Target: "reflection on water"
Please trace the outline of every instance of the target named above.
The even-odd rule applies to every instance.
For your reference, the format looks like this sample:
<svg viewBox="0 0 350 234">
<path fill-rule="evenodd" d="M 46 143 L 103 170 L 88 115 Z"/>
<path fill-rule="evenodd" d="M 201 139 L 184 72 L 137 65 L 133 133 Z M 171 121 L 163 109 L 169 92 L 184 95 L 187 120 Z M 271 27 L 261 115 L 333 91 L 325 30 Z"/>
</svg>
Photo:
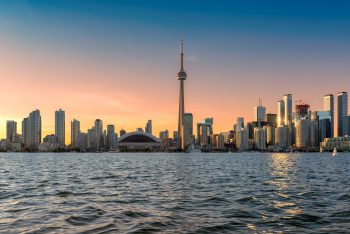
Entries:
<svg viewBox="0 0 350 234">
<path fill-rule="evenodd" d="M 336 157 L 328 157 L 323 154 L 262 154 L 258 153 L 230 154 L 152 154 L 0 154 L 0 233 L 133 233 L 157 232 L 168 233 L 274 233 L 278 232 L 295 233 L 319 233 L 350 232 L 350 154 L 340 154 Z"/>
</svg>

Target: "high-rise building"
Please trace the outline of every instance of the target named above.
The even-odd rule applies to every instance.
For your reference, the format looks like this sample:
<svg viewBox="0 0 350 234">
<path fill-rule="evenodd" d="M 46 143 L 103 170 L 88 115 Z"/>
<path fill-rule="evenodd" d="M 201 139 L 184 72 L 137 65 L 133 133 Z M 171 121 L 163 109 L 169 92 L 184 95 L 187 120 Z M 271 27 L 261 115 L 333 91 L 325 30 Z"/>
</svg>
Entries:
<svg viewBox="0 0 350 234">
<path fill-rule="evenodd" d="M 283 98 L 284 98 L 284 108 L 285 106 L 284 115 L 284 124 L 288 126 L 291 126 L 292 122 L 292 94 L 285 94 Z"/>
<path fill-rule="evenodd" d="M 180 150 L 184 150 L 184 116 L 185 110 L 184 91 L 184 82 L 187 78 L 187 74 L 184 69 L 184 60 L 183 45 L 183 41 L 181 41 L 180 46 L 180 70 L 177 75 L 177 79 L 180 81 L 180 87 L 179 106 L 178 126 L 177 144 L 177 148 Z"/>
<path fill-rule="evenodd" d="M 115 126 L 113 125 L 107 125 L 107 148 L 110 150 L 116 149 L 118 136 L 117 135 L 115 131 Z"/>
<path fill-rule="evenodd" d="M 267 145 L 271 146 L 275 145 L 275 127 L 274 127 L 270 125 L 266 125 L 268 126 L 264 126 L 266 133 L 266 141 Z"/>
<path fill-rule="evenodd" d="M 273 127 L 277 127 L 277 114 L 268 113 L 266 116 L 266 117 L 267 124 Z"/>
<path fill-rule="evenodd" d="M 65 146 L 65 113 L 62 109 L 58 109 L 60 110 L 55 111 L 55 134 L 58 140 L 58 144 L 60 148 L 66 147 Z"/>
<path fill-rule="evenodd" d="M 319 143 L 324 141 L 325 138 L 330 138 L 334 137 L 332 135 L 331 118 L 332 120 L 331 112 L 329 111 L 318 111 L 316 112 L 318 123 L 318 133 L 319 131 L 318 141 Z"/>
<path fill-rule="evenodd" d="M 323 99 L 323 109 L 324 111 L 328 111 L 330 113 L 331 129 L 331 137 L 334 137 L 334 99 L 333 94 L 327 94 L 329 95 L 325 95 Z"/>
<path fill-rule="evenodd" d="M 80 133 L 80 121 L 79 121 L 75 119 L 74 118 L 71 122 L 71 147 L 74 148 L 78 147 L 78 137 Z"/>
<path fill-rule="evenodd" d="M 287 148 L 289 147 L 288 142 L 288 128 L 287 126 L 283 126 L 275 129 L 275 145 L 276 145 L 281 148 Z"/>
<path fill-rule="evenodd" d="M 16 141 L 17 129 L 17 122 L 16 122 L 12 120 L 8 120 L 6 123 L 6 139 L 11 143 Z"/>
<path fill-rule="evenodd" d="M 310 112 L 310 106 L 307 104 L 300 104 L 302 103 L 295 105 L 295 119 L 297 120 L 301 118 L 306 117 L 310 115 L 309 110 Z"/>
<path fill-rule="evenodd" d="M 343 125 L 344 117 L 348 115 L 348 96 L 347 92 L 341 92 L 337 94 L 338 98 L 338 129 L 337 134 L 338 132 L 338 137 L 340 137 L 344 136 L 343 129 Z"/>
<path fill-rule="evenodd" d="M 194 143 L 193 130 L 193 117 L 192 113 L 185 113 L 184 116 L 184 149 L 186 149 Z"/>
<path fill-rule="evenodd" d="M 285 94 L 283 98 L 284 102 L 285 111 L 284 112 L 284 123 L 287 127 L 288 125 L 288 146 L 291 146 L 294 141 L 293 138 L 294 133 L 294 129 L 292 121 L 293 114 L 292 113 L 292 94 Z"/>
<path fill-rule="evenodd" d="M 211 124 L 203 122 L 204 123 L 197 123 L 197 144 L 200 146 L 204 147 L 210 144 L 210 139 L 212 128 Z"/>
<path fill-rule="evenodd" d="M 284 126 L 285 111 L 285 107 L 284 102 L 285 101 L 281 100 L 277 102 L 277 126 L 279 127 Z"/>
<path fill-rule="evenodd" d="M 148 120 L 147 124 L 146 122 L 145 132 L 151 134 L 152 134 L 152 120 Z"/>
<path fill-rule="evenodd" d="M 308 117 L 303 117 L 299 119 L 298 119 L 296 123 L 296 146 L 300 148 L 306 148 L 311 146 L 311 119 Z"/>
<path fill-rule="evenodd" d="M 346 136 L 350 136 L 350 116 L 344 116 L 343 119 L 343 135 Z"/>
<path fill-rule="evenodd" d="M 254 127 L 254 141 L 256 149 L 261 150 L 266 150 L 266 131 L 265 129 L 260 127 L 256 127 L 255 129 Z"/>
<path fill-rule="evenodd" d="M 41 136 L 42 130 L 41 125 L 42 127 L 40 111 L 37 109 L 35 110 L 29 114 L 28 123 L 28 148 L 32 150 L 37 150 L 39 145 L 41 142 Z"/>
<path fill-rule="evenodd" d="M 29 146 L 29 118 L 24 118 L 22 122 L 22 143 L 23 143 L 25 148 L 28 148 Z"/>
<path fill-rule="evenodd" d="M 236 132 L 236 146 L 237 150 L 242 151 L 248 150 L 249 149 L 248 136 L 248 130 L 246 129 L 241 129 Z"/>
<path fill-rule="evenodd" d="M 100 151 L 103 146 L 103 127 L 102 120 L 98 119 L 97 120 L 96 118 L 94 127 L 95 129 L 95 135 L 96 147 L 96 151 Z"/>
<path fill-rule="evenodd" d="M 234 129 L 236 133 L 240 130 L 244 128 L 244 118 L 242 117 L 238 117 L 236 121 L 235 129 Z"/>
<path fill-rule="evenodd" d="M 167 129 L 163 131 L 160 131 L 159 136 L 159 138 L 162 140 L 160 141 L 164 141 L 164 140 L 169 138 L 169 132 Z"/>
<path fill-rule="evenodd" d="M 259 106 L 254 107 L 254 121 L 259 123 L 261 122 L 265 122 L 266 120 L 266 107 L 262 106 L 261 102 L 259 100 Z"/>
</svg>

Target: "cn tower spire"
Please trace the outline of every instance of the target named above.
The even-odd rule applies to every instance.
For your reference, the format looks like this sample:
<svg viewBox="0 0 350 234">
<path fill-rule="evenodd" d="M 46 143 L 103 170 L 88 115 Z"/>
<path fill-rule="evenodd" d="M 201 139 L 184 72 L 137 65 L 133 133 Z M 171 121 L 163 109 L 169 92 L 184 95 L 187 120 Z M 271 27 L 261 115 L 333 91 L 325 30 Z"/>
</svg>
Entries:
<svg viewBox="0 0 350 234">
<path fill-rule="evenodd" d="M 180 70 L 183 71 L 184 69 L 184 57 L 183 46 L 184 42 L 183 44 L 183 40 L 182 38 L 180 42 L 180 46 L 181 60 L 181 66 Z"/>
</svg>

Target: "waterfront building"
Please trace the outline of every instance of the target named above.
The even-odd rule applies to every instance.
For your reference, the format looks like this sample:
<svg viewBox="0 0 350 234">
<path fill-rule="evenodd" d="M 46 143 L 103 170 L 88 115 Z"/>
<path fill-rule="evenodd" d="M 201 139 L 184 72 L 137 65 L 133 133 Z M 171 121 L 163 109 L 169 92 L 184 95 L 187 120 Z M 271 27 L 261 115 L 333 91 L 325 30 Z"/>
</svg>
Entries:
<svg viewBox="0 0 350 234">
<path fill-rule="evenodd" d="M 76 148 L 77 148 L 81 151 L 83 151 L 81 152 L 87 151 L 89 143 L 88 144 L 89 136 L 88 138 L 88 133 L 86 133 L 80 132 L 78 135 L 77 139 L 77 143 Z"/>
<path fill-rule="evenodd" d="M 177 143 L 178 150 L 184 150 L 184 117 L 185 109 L 184 90 L 184 82 L 187 78 L 187 74 L 184 69 L 184 57 L 183 46 L 183 42 L 181 39 L 180 48 L 180 70 L 177 75 L 177 78 L 180 82 L 180 87 L 179 106 L 178 126 Z"/>
<path fill-rule="evenodd" d="M 212 126 L 211 123 L 207 122 L 208 123 L 204 122 L 200 123 L 197 123 L 197 144 L 202 147 L 207 147 L 209 144 L 210 146 L 210 138 L 212 130 Z"/>
<path fill-rule="evenodd" d="M 279 100 L 277 103 L 277 126 L 279 127 L 284 126 L 285 111 L 285 107 L 284 102 L 283 100 Z"/>
<path fill-rule="evenodd" d="M 329 95 L 325 95 L 323 99 L 323 109 L 324 111 L 328 111 L 330 113 L 331 129 L 331 137 L 334 137 L 334 99 L 333 94 L 327 94 Z"/>
<path fill-rule="evenodd" d="M 236 133 L 240 130 L 244 128 L 244 118 L 242 117 L 238 117 L 236 121 L 236 123 L 234 129 Z"/>
<path fill-rule="evenodd" d="M 6 138 L 9 143 L 15 142 L 16 141 L 17 133 L 17 122 L 16 122 L 12 120 L 8 120 L 7 122 L 6 120 Z"/>
<path fill-rule="evenodd" d="M 266 133 L 265 129 L 260 127 L 256 127 L 255 129 L 254 127 L 254 138 L 255 148 L 258 150 L 266 150 Z"/>
<path fill-rule="evenodd" d="M 275 127 L 274 127 L 270 125 L 266 125 L 268 126 L 264 126 L 266 133 L 266 141 L 267 145 L 271 146 L 275 145 Z"/>
<path fill-rule="evenodd" d="M 343 119 L 343 135 L 346 136 L 350 136 L 350 116 L 344 116 Z"/>
<path fill-rule="evenodd" d="M 55 111 L 55 134 L 58 140 L 58 143 L 60 148 L 64 148 L 65 146 L 65 113 L 62 109 L 58 109 L 60 110 Z"/>
<path fill-rule="evenodd" d="M 46 135 L 43 139 L 43 143 L 58 143 L 58 139 L 56 135 L 54 134 L 49 134 L 51 135 Z"/>
<path fill-rule="evenodd" d="M 296 146 L 300 148 L 306 148 L 310 146 L 311 144 L 311 119 L 308 117 L 303 117 L 299 119 L 298 119 L 296 123 Z"/>
<path fill-rule="evenodd" d="M 159 135 L 159 139 L 163 142 L 165 141 L 163 140 L 169 139 L 169 132 L 167 129 L 163 131 L 160 131 Z"/>
<path fill-rule="evenodd" d="M 245 151 L 249 149 L 249 143 L 248 134 L 248 130 L 246 129 L 241 129 L 236 132 L 236 147 L 238 151 Z"/>
<path fill-rule="evenodd" d="M 225 144 L 227 141 L 226 142 L 227 136 L 227 132 L 222 132 L 219 134 L 218 143 L 218 149 L 225 149 Z"/>
<path fill-rule="evenodd" d="M 146 132 L 137 131 L 135 132 L 131 132 L 124 135 L 119 138 L 119 149 L 122 151 L 158 151 L 162 148 L 162 144 L 161 140 L 150 134 Z"/>
<path fill-rule="evenodd" d="M 29 146 L 29 118 L 24 118 L 22 121 L 22 142 L 25 148 L 28 148 Z"/>
<path fill-rule="evenodd" d="M 292 123 L 292 94 L 285 94 L 283 98 L 284 102 L 284 108 L 285 106 L 284 115 L 284 123 L 287 127 L 288 125 L 288 147 L 292 145 L 294 141 L 295 137 L 293 137 L 294 135 L 294 129 Z"/>
<path fill-rule="evenodd" d="M 95 127 L 91 127 L 93 128 L 87 130 L 87 149 L 90 150 L 96 150 L 97 145 L 96 144 L 96 132 Z"/>
<path fill-rule="evenodd" d="M 340 137 L 344 136 L 343 129 L 343 125 L 344 117 L 348 115 L 348 96 L 347 92 L 341 92 L 337 94 L 338 102 L 338 129 L 337 134 L 338 132 L 338 137 Z"/>
<path fill-rule="evenodd" d="M 36 109 L 29 114 L 27 125 L 28 139 L 28 148 L 32 150 L 37 150 L 39 145 L 41 142 L 41 130 L 42 132 L 41 125 L 42 127 L 40 111 L 37 109 Z"/>
<path fill-rule="evenodd" d="M 273 127 L 277 127 L 277 114 L 268 113 L 266 116 L 266 117 L 267 124 Z"/>
<path fill-rule="evenodd" d="M 326 138 L 332 138 L 333 133 L 331 123 L 332 125 L 332 116 L 330 111 L 317 111 L 316 114 L 317 114 L 318 124 L 318 134 L 319 132 L 318 141 L 319 143 L 324 141 L 323 140 Z"/>
<path fill-rule="evenodd" d="M 287 126 L 284 126 L 276 128 L 275 133 L 275 145 L 279 147 L 280 148 L 285 149 L 289 147 L 288 142 L 288 128 Z"/>
<path fill-rule="evenodd" d="M 103 124 L 101 119 L 96 119 L 95 122 L 94 126 L 95 132 L 95 140 L 96 150 L 97 152 L 101 150 L 104 146 L 103 135 Z"/>
<path fill-rule="evenodd" d="M 185 150 L 194 143 L 193 128 L 193 117 L 192 113 L 185 113 L 184 116 L 184 148 Z"/>
<path fill-rule="evenodd" d="M 152 120 L 148 120 L 148 122 L 146 124 L 145 128 L 145 132 L 150 133 L 148 134 L 152 134 Z"/>
<path fill-rule="evenodd" d="M 71 148 L 73 148 L 73 149 L 77 147 L 78 147 L 78 137 L 80 133 L 80 121 L 79 121 L 75 119 L 74 118 L 71 122 Z"/>
<path fill-rule="evenodd" d="M 266 107 L 262 106 L 260 102 L 259 105 L 259 106 L 254 107 L 254 121 L 259 123 L 262 122 L 266 122 Z"/>
<path fill-rule="evenodd" d="M 111 124 L 109 125 L 107 125 L 107 137 L 106 135 L 107 141 L 107 148 L 108 150 L 112 150 L 116 149 L 117 145 L 118 137 L 117 133 L 115 131 L 115 126 Z"/>
<path fill-rule="evenodd" d="M 323 142 L 322 141 L 321 146 L 324 150 L 331 151 L 335 148 L 339 151 L 350 151 L 350 136 L 344 136 L 346 137 L 341 137 L 325 138 Z"/>
</svg>

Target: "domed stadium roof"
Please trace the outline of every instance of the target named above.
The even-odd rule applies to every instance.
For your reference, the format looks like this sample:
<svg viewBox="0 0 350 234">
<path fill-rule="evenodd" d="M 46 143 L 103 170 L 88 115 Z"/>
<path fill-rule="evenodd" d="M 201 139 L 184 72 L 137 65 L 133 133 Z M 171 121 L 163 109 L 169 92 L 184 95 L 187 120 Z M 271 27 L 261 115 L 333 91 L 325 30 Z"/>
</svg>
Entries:
<svg viewBox="0 0 350 234">
<path fill-rule="evenodd" d="M 119 143 L 161 143 L 160 139 L 157 138 L 151 134 L 144 132 L 138 131 L 134 131 L 136 132 L 132 132 L 125 134 L 119 138 Z"/>
</svg>

